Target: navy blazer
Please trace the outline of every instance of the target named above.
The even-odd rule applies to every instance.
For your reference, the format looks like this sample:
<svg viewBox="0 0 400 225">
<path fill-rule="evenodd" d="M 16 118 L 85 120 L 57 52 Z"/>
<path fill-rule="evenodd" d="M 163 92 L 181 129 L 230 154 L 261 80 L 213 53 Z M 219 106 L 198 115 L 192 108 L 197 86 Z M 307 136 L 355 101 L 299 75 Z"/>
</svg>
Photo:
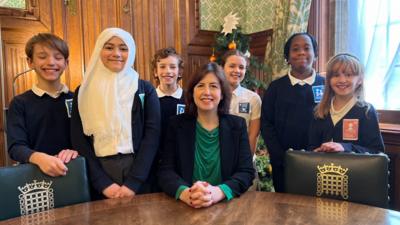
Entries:
<svg viewBox="0 0 400 225">
<path fill-rule="evenodd" d="M 162 150 L 161 160 L 158 172 L 158 178 L 159 184 L 163 191 L 171 196 L 175 196 L 177 190 L 181 185 L 192 186 L 193 182 L 192 178 L 194 165 L 196 118 L 186 114 L 182 114 L 171 118 Z M 246 191 L 252 184 L 255 172 L 252 163 L 252 155 L 250 149 L 246 124 L 244 119 L 240 117 L 232 115 L 223 115 L 219 117 L 219 131 L 220 149 L 221 167 L 222 183 L 230 187 L 236 197 Z"/>
</svg>

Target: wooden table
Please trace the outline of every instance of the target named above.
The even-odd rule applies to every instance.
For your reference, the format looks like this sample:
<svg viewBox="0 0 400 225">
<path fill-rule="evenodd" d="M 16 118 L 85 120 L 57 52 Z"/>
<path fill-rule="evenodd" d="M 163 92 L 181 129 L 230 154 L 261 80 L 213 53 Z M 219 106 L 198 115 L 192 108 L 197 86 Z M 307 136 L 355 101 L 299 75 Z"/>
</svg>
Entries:
<svg viewBox="0 0 400 225">
<path fill-rule="evenodd" d="M 55 209 L 40 213 L 16 218 L 0 222 L 0 225 L 33 224 L 71 224 L 75 225 L 84 224 L 112 225 L 139 224 L 151 225 L 155 224 L 166 225 L 194 224 L 198 225 L 205 224 L 222 225 L 227 224 L 231 225 L 254 224 L 331 224 L 400 224 L 400 212 L 342 201 L 297 195 L 251 191 L 228 203 L 223 202 L 204 209 L 194 209 L 161 193 L 144 195 L 126 199 L 111 199 L 86 203 Z"/>
</svg>

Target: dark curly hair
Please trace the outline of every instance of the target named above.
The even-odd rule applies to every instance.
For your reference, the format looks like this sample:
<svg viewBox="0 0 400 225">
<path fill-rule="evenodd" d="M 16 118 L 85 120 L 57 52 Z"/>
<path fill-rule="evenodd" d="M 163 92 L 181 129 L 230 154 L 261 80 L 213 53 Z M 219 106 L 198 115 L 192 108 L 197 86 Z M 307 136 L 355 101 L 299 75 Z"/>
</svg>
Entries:
<svg viewBox="0 0 400 225">
<path fill-rule="evenodd" d="M 157 71 L 157 63 L 162 59 L 166 58 L 170 56 L 176 57 L 178 61 L 178 64 L 179 72 L 177 81 L 181 80 L 184 67 L 184 64 L 182 59 L 180 55 L 176 52 L 175 48 L 171 47 L 167 47 L 167 48 L 160 49 L 156 51 L 151 62 L 151 66 L 154 73 L 155 72 Z M 155 77 L 158 82 L 159 82 L 159 79 L 156 75 Z"/>
</svg>

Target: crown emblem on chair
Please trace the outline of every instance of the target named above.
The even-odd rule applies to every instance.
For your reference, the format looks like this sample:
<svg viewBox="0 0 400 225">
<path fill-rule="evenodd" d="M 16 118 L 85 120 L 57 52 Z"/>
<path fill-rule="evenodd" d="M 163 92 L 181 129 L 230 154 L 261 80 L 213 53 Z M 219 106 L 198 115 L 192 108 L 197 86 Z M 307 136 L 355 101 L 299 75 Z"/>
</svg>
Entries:
<svg viewBox="0 0 400 225">
<path fill-rule="evenodd" d="M 24 186 L 22 187 L 18 186 L 18 188 L 22 194 L 23 194 L 27 193 L 31 191 L 45 189 L 49 189 L 52 183 L 52 181 L 48 182 L 44 181 L 38 182 L 35 180 L 31 183 L 28 183 Z"/>
<path fill-rule="evenodd" d="M 34 179 L 32 183 L 27 183 L 23 186 L 17 186 L 21 193 L 19 196 L 20 210 L 21 215 L 26 215 L 47 210 L 54 208 L 54 197 L 53 190 L 51 187 L 52 181 L 47 182 L 43 180 L 43 181 L 39 182 Z"/>
<path fill-rule="evenodd" d="M 335 165 L 334 163 L 330 163 L 330 165 L 325 165 L 321 166 L 317 165 L 318 172 L 317 175 L 317 191 L 316 196 L 320 196 L 323 194 L 327 195 L 340 196 L 344 199 L 348 199 L 348 176 L 345 174 L 348 172 L 348 168 L 343 168 L 339 165 Z"/>
<path fill-rule="evenodd" d="M 324 174 L 327 173 L 336 173 L 341 175 L 345 175 L 345 174 L 348 170 L 348 168 L 343 168 L 340 166 L 335 166 L 332 162 L 331 165 L 316 166 L 318 167 L 319 172 Z"/>
</svg>

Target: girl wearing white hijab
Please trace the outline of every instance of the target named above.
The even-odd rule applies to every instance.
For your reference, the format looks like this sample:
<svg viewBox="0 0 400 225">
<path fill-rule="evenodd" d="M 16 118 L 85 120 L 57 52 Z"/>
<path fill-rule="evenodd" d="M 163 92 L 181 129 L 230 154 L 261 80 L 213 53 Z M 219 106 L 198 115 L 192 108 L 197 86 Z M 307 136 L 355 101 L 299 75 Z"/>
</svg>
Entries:
<svg viewBox="0 0 400 225">
<path fill-rule="evenodd" d="M 107 28 L 99 36 L 96 43 L 81 85 L 77 90 L 74 98 L 71 123 L 71 137 L 74 148 L 78 150 L 79 154 L 85 157 L 88 164 L 90 181 L 95 190 L 108 198 L 114 198 L 132 196 L 138 193 L 149 192 L 150 188 L 147 182 L 152 163 L 157 150 L 160 131 L 160 111 L 158 98 L 155 90 L 149 82 L 141 80 L 133 67 L 135 56 L 135 42 L 129 33 L 119 28 Z"/>
</svg>

